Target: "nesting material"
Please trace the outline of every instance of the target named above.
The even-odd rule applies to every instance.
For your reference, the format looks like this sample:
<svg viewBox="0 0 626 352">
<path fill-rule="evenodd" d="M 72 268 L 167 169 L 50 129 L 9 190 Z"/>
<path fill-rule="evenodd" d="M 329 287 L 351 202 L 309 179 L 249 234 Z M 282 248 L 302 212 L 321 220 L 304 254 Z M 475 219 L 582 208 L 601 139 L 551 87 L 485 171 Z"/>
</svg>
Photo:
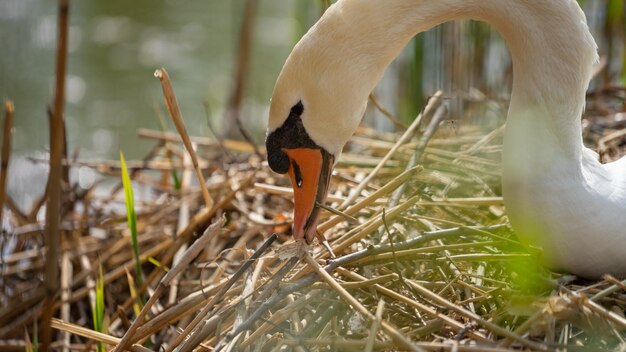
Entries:
<svg viewBox="0 0 626 352">
<path fill-rule="evenodd" d="M 154 148 L 143 161 L 128 161 L 134 188 L 144 286 L 134 287 L 134 262 L 116 161 L 89 162 L 104 178 L 90 190 L 72 189 L 64 200 L 60 259 L 63 293 L 57 296 L 52 326 L 56 348 L 93 349 L 100 341 L 109 349 L 182 351 L 201 350 L 335 350 L 496 351 L 519 350 L 615 350 L 626 346 L 626 283 L 609 276 L 593 283 L 550 271 L 541 266 L 541 250 L 519 243 L 508 224 L 500 190 L 499 165 L 503 128 L 493 130 L 443 123 L 429 124 L 427 115 L 421 125 L 435 127 L 425 141 L 422 127 L 401 145 L 399 135 L 360 128 L 335 169 L 326 206 L 319 227 L 320 243 L 293 242 L 290 233 L 292 198 L 288 178 L 271 172 L 262 158 L 246 143 L 189 136 L 184 144 L 196 148 L 197 161 L 191 161 L 176 134 L 142 130 L 140 135 L 155 141 Z M 40 282 L 44 268 L 43 226 L 33 214 L 11 207 L 4 215 L 13 225 L 2 239 L 0 310 L 0 349 L 26 349 L 46 294 Z M 93 331 L 97 281 L 104 280 L 104 331 Z M 213 205 L 209 207 L 194 175 L 194 165 L 200 165 Z M 602 137 L 586 135 L 596 142 L 616 132 L 608 127 Z M 68 162 L 71 166 L 88 165 L 82 162 Z M 588 124 L 597 120 L 589 114 Z"/>
</svg>

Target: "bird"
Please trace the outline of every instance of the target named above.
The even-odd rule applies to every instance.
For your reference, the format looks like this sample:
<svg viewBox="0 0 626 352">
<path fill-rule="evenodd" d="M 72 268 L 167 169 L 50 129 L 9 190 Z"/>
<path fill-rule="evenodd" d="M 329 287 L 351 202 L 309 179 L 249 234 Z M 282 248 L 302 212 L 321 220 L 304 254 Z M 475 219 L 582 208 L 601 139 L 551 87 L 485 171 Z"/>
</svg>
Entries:
<svg viewBox="0 0 626 352">
<path fill-rule="evenodd" d="M 268 166 L 275 172 L 289 175 L 294 194 L 293 238 L 313 242 L 320 214 L 315 202 L 322 203 L 327 195 L 333 166 L 364 115 L 368 96 L 382 77 L 386 68 L 414 36 L 444 22 L 467 19 L 486 22 L 502 35 L 510 53 L 513 69 L 513 80 L 502 151 L 502 192 L 507 215 L 514 231 L 522 242 L 541 248 L 541 261 L 553 270 L 567 272 L 585 278 L 599 278 L 603 273 L 626 278 L 626 157 L 602 165 L 597 154 L 583 145 L 581 119 L 594 64 L 598 61 L 597 46 L 589 30 L 584 13 L 574 0 L 340 0 L 330 6 L 293 48 L 277 78 L 270 103 L 266 142 Z"/>
</svg>

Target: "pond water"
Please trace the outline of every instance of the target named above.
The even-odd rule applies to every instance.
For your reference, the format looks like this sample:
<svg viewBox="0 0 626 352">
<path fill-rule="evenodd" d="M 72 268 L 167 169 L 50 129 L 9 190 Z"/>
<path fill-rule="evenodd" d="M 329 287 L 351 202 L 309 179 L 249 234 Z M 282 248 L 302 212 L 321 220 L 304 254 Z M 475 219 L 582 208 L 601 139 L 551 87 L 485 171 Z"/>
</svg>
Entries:
<svg viewBox="0 0 626 352">
<path fill-rule="evenodd" d="M 205 101 L 209 104 L 214 123 L 219 130 L 224 107 L 231 90 L 238 34 L 246 1 L 209 0 L 205 1 L 177 0 L 158 1 L 150 0 L 108 0 L 104 1 L 71 1 L 70 14 L 68 70 L 66 89 L 66 119 L 69 153 L 78 152 L 81 159 L 117 159 L 121 149 L 129 159 L 142 157 L 155 142 L 136 138 L 137 128 L 160 129 L 156 109 L 165 113 L 159 81 L 153 75 L 156 68 L 165 67 L 170 74 L 188 130 L 195 135 L 208 135 Z M 53 91 L 57 22 L 56 1 L 26 0 L 0 0 L 0 41 L 3 50 L 0 56 L 0 98 L 12 99 L 16 106 L 10 174 L 8 192 L 21 204 L 27 204 L 44 191 L 47 170 L 46 165 L 34 165 L 24 157 L 45 158 L 48 147 L 48 119 L 46 110 L 53 100 Z M 252 60 L 247 78 L 243 115 L 256 137 L 262 139 L 269 100 L 275 79 L 292 45 L 305 27 L 293 20 L 294 1 L 259 1 L 253 44 Z"/>
<path fill-rule="evenodd" d="M 206 115 L 203 102 L 208 101 L 214 116 L 220 116 L 232 85 L 231 80 L 238 33 L 245 1 L 208 0 L 202 1 L 107 0 L 103 1 L 71 1 L 66 117 L 70 151 L 79 147 L 81 157 L 90 158 L 115 157 L 121 148 L 132 158 L 143 155 L 151 143 L 135 138 L 137 127 L 159 128 L 154 106 L 163 107 L 159 81 L 152 76 L 156 68 L 165 67 L 171 76 L 188 129 L 197 133 L 206 133 Z M 48 126 L 46 108 L 52 102 L 56 37 L 56 2 L 35 0 L 1 0 L 0 5 L 0 40 L 3 50 L 0 61 L 0 97 L 14 99 L 16 110 L 13 150 L 18 154 L 28 154 L 34 150 L 46 150 L 48 142 Z M 265 111 L 275 78 L 290 48 L 294 31 L 298 28 L 291 19 L 292 1 L 260 1 L 254 41 L 254 53 L 247 84 L 244 115 L 256 117 L 250 121 L 253 129 L 261 128 L 265 121 Z"/>
</svg>

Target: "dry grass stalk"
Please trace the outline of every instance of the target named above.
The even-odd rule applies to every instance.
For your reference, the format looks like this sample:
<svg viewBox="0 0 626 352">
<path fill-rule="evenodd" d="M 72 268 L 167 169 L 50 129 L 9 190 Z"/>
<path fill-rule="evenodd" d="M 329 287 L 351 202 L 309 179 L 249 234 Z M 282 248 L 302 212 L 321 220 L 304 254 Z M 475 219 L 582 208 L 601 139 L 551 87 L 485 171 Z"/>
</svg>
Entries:
<svg viewBox="0 0 626 352">
<path fill-rule="evenodd" d="M 240 153 L 252 153 L 256 151 L 246 142 L 230 139 L 221 139 L 221 141 L 216 141 L 207 137 L 189 136 L 192 142 L 204 147 L 211 147 L 222 146 L 230 151 Z M 171 142 L 181 142 L 182 138 L 178 134 L 171 132 L 164 132 L 141 128 L 137 130 L 137 135 L 142 138 L 161 140 Z M 259 147 L 260 151 L 264 151 L 262 147 Z"/>
<path fill-rule="evenodd" d="M 403 122 L 386 109 L 385 107 L 380 104 L 373 93 L 372 92 L 369 96 L 369 100 L 374 106 L 377 110 L 378 110 L 398 127 L 404 130 L 408 128 L 408 126 Z"/>
<path fill-rule="evenodd" d="M 119 343 L 120 339 L 89 329 L 54 318 L 53 318 L 50 323 L 51 328 L 71 333 L 76 335 L 81 336 L 97 341 L 103 342 L 109 345 L 115 345 Z M 127 348 L 131 351 L 138 352 L 148 352 L 152 350 L 139 345 L 134 345 Z"/>
<path fill-rule="evenodd" d="M 73 269 L 70 261 L 68 252 L 64 252 L 61 259 L 61 300 L 62 304 L 61 309 L 61 321 L 70 321 L 70 311 L 71 307 L 69 301 L 70 294 L 71 278 L 73 273 Z M 66 331 L 63 335 L 62 339 L 63 347 L 63 352 L 69 352 L 69 348 L 71 339 L 71 334 Z"/>
<path fill-rule="evenodd" d="M 59 288 L 59 241 L 60 233 L 59 224 L 61 220 L 61 192 L 64 188 L 62 181 L 62 161 L 64 146 L 64 120 L 65 84 L 67 64 L 69 0 L 58 0 L 58 36 L 56 60 L 56 74 L 53 110 L 50 129 L 50 169 L 48 181 L 48 196 L 46 210 L 46 244 L 47 248 L 44 285 L 46 290 L 46 296 L 41 317 L 41 336 L 42 350 L 48 351 L 52 340 L 52 331 L 50 327 L 50 321 L 54 312 L 54 304 Z"/>
<path fill-rule="evenodd" d="M 367 343 L 365 347 L 365 352 L 372 352 L 374 348 L 376 341 L 376 335 L 379 327 L 382 321 L 382 316 L 385 304 L 385 300 L 379 300 L 375 315 L 375 319 L 370 328 L 369 336 L 367 340 Z"/>
<path fill-rule="evenodd" d="M 0 158 L 1 163 L 0 168 L 0 223 L 2 223 L 3 213 L 6 195 L 6 183 L 10 154 L 13 123 L 14 107 L 12 101 L 5 101 L 4 106 L 4 114 L 3 137 L 2 148 Z"/>
<path fill-rule="evenodd" d="M 203 198 L 207 209 L 211 209 L 214 204 L 206 186 L 203 174 L 199 166 L 198 159 L 186 129 L 171 82 L 166 70 L 162 68 L 156 70 L 154 74 L 161 82 L 164 97 L 169 114 L 174 124 L 182 139 L 186 149 L 190 156 L 201 188 Z"/>
</svg>

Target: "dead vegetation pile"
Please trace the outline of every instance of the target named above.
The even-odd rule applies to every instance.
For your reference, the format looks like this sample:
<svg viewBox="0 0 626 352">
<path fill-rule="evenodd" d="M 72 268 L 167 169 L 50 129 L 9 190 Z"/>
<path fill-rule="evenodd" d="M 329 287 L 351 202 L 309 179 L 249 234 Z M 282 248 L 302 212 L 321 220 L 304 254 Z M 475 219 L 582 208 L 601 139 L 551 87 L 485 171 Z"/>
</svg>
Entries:
<svg viewBox="0 0 626 352">
<path fill-rule="evenodd" d="M 0 311 L 0 350 L 33 350 L 39 331 L 52 328 L 53 347 L 60 350 L 127 349 L 135 351 L 163 350 L 168 351 L 283 351 L 415 350 L 438 351 L 575 350 L 624 350 L 626 346 L 626 284 L 608 276 L 594 283 L 550 272 L 540 265 L 539 251 L 519 243 L 507 223 L 500 188 L 500 157 L 503 127 L 490 131 L 446 124 L 446 101 L 437 94 L 402 136 L 360 129 L 337 165 L 319 229 L 321 243 L 310 247 L 290 243 L 291 193 L 288 178 L 271 173 L 258 149 L 245 142 L 187 136 L 150 130 L 139 131 L 140 136 L 157 141 L 144 160 L 126 162 L 134 188 L 139 267 L 137 271 L 118 161 L 69 163 L 69 167 L 90 166 L 104 175 L 108 186 L 96 185 L 85 192 L 74 186 L 64 193 L 59 252 L 60 284 L 51 305 L 46 299 L 43 222 L 36 218 L 37 209 L 25 213 L 14 207 L 6 213 L 14 227 L 2 236 Z M 613 122 L 593 117 L 594 108 L 588 108 L 588 139 L 604 140 L 605 155 L 614 155 L 609 150 L 623 147 L 623 128 L 613 112 Z M 202 192 L 194 172 L 196 164 L 202 171 L 208 194 Z M 37 323 L 47 309 L 54 315 L 48 327 Z M 198 156 L 191 157 L 183 145 L 193 148 Z"/>
</svg>

